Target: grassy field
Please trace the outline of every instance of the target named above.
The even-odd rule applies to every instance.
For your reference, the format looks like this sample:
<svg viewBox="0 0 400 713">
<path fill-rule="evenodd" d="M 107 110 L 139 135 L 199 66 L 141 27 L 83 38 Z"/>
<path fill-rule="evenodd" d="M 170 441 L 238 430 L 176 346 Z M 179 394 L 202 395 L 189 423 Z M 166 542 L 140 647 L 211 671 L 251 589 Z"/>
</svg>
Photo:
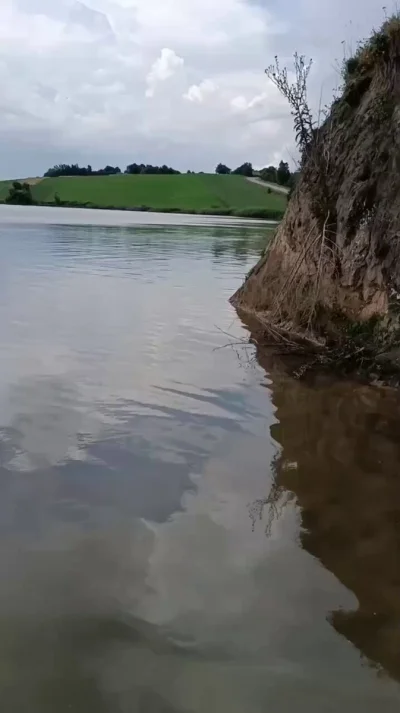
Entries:
<svg viewBox="0 0 400 713">
<path fill-rule="evenodd" d="M 32 186 L 32 194 L 35 201 L 42 203 L 53 203 L 57 194 L 61 202 L 68 204 L 79 204 L 102 208 L 142 209 L 162 211 L 171 211 L 243 215 L 250 215 L 260 213 L 261 217 L 280 218 L 286 207 L 286 197 L 274 192 L 269 193 L 266 188 L 250 182 L 241 176 L 225 176 L 202 174 L 184 174 L 180 175 L 123 175 L 87 177 L 65 177 L 44 179 Z M 2 191 L 8 192 L 0 186 L 0 201 L 3 197 Z"/>
<path fill-rule="evenodd" d="M 12 183 L 11 181 L 0 181 L 0 201 L 4 201 L 7 196 Z"/>
</svg>

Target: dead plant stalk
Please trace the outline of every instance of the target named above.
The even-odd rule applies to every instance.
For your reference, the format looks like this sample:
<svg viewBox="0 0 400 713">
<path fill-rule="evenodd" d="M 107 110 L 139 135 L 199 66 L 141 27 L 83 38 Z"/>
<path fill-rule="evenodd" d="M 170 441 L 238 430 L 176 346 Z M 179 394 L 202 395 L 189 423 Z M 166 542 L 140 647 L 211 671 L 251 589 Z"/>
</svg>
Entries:
<svg viewBox="0 0 400 713">
<path fill-rule="evenodd" d="M 324 221 L 323 228 L 321 238 L 321 242 L 318 265 L 317 273 L 316 282 L 313 300 L 308 322 L 308 331 L 312 331 L 312 320 L 314 316 L 320 288 L 321 281 L 322 265 L 326 236 L 326 229 L 327 223 L 329 219 L 329 211 Z"/>
</svg>

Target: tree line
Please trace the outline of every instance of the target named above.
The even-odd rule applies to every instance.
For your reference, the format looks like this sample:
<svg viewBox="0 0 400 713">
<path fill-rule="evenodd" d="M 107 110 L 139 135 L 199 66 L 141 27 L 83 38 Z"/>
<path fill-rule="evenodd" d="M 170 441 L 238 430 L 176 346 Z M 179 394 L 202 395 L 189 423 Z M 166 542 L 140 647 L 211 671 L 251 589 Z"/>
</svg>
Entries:
<svg viewBox="0 0 400 713">
<path fill-rule="evenodd" d="M 44 177 L 77 176 L 100 176 L 117 175 L 122 173 L 120 167 L 107 165 L 106 167 L 98 170 L 93 170 L 92 166 L 82 167 L 77 164 L 60 164 L 48 169 L 44 174 Z M 164 175 L 179 174 L 180 172 L 166 165 L 160 166 L 156 166 L 133 163 L 126 167 L 124 173 L 132 175 L 139 174 L 159 174 Z"/>
<path fill-rule="evenodd" d="M 233 170 L 224 164 L 220 163 L 216 169 L 216 174 L 223 174 L 242 175 L 248 177 L 258 177 L 265 181 L 288 187 L 293 185 L 295 174 L 291 173 L 288 162 L 280 161 L 278 168 L 272 165 L 262 169 L 259 171 L 255 171 L 251 162 L 246 162 Z M 94 170 L 90 165 L 83 167 L 78 164 L 58 164 L 44 172 L 44 177 L 77 176 L 105 176 L 122 174 L 120 167 L 108 165 L 98 170 Z M 155 175 L 176 175 L 181 173 L 181 172 L 166 165 L 158 166 L 140 163 L 132 163 L 127 166 L 123 173 L 130 175 L 150 174 Z M 194 171 L 187 171 L 188 174 L 194 174 Z"/>
<path fill-rule="evenodd" d="M 216 167 L 216 173 L 223 175 L 223 174 L 242 175 L 248 177 L 257 177 L 267 182 L 275 183 L 279 185 L 290 187 L 292 186 L 296 175 L 290 171 L 288 162 L 280 161 L 278 168 L 272 165 L 264 168 L 259 171 L 255 171 L 251 163 L 247 162 L 233 170 L 221 163 Z"/>
</svg>

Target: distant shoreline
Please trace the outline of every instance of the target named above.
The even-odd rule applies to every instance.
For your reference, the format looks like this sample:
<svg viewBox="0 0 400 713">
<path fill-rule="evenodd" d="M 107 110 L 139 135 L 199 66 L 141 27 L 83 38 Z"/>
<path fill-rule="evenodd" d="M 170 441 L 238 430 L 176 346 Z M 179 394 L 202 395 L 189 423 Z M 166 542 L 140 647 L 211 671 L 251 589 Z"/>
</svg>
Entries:
<svg viewBox="0 0 400 713">
<path fill-rule="evenodd" d="M 4 226 L 8 224 L 30 225 L 34 224 L 67 226 L 88 225 L 95 227 L 121 227 L 133 228 L 143 226 L 181 226 L 197 228 L 218 227 L 229 227 L 233 230 L 260 228 L 267 234 L 276 230 L 279 222 L 227 216 L 219 216 L 179 213 L 162 213 L 158 211 L 121 211 L 117 209 L 113 210 L 70 208 L 63 210 L 57 210 L 54 205 L 50 206 L 43 206 L 35 205 L 25 206 L 25 210 L 20 210 L 20 205 L 0 203 L 0 224 Z"/>
<path fill-rule="evenodd" d="M 137 212 L 156 212 L 195 215 L 202 215 L 278 221 L 282 219 L 287 206 L 287 196 L 247 180 L 244 176 L 208 174 L 153 175 L 149 174 L 137 175 L 123 175 L 44 178 L 36 183 L 30 185 L 25 182 L 0 182 L 0 200 L 18 204 L 35 204 L 41 206 L 48 206 L 130 211 Z"/>
<path fill-rule="evenodd" d="M 283 217 L 283 212 L 269 209 L 226 209 L 204 210 L 169 208 L 152 208 L 148 206 L 138 206 L 128 207 L 100 205 L 89 202 L 82 203 L 69 201 L 52 202 L 36 201 L 28 206 L 17 204 L 8 204 L 5 200 L 0 200 L 0 205 L 17 205 L 22 208 L 29 207 L 68 208 L 130 212 L 139 212 L 184 215 L 197 215 L 201 216 L 234 218 L 279 223 Z"/>
</svg>

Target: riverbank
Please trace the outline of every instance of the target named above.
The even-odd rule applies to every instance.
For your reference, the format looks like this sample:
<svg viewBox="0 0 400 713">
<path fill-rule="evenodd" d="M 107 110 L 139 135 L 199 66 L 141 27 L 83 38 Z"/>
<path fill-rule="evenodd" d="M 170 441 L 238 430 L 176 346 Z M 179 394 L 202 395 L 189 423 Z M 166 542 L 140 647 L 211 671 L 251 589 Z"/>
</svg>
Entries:
<svg viewBox="0 0 400 713">
<path fill-rule="evenodd" d="M 395 15 L 384 23 L 344 66 L 343 92 L 334 102 L 322 125 L 304 137 L 302 170 L 282 221 L 270 246 L 233 296 L 232 303 L 242 313 L 256 314 L 274 336 L 284 334 L 284 349 L 293 342 L 297 345 L 298 335 L 318 345 L 321 355 L 317 361 L 339 369 L 364 373 L 374 380 L 377 374 L 392 379 L 392 372 L 400 374 L 400 253 L 398 237 L 400 223 L 399 176 L 396 164 L 391 160 L 400 139 L 398 120 L 398 63 L 400 40 L 400 17 Z"/>
<path fill-rule="evenodd" d="M 263 238 L 258 255 L 261 253 L 262 245 L 267 244 L 277 225 L 275 221 L 269 221 L 228 216 L 219 216 L 178 213 L 160 213 L 156 212 L 109 210 L 82 208 L 46 206 L 33 205 L 25 206 L 6 204 L 0 204 L 0 223 L 19 224 L 79 225 L 93 225 L 105 227 L 166 226 L 216 227 L 227 226 L 241 230 L 252 229 L 261 226 Z"/>
<path fill-rule="evenodd" d="M 240 219 L 259 220 L 277 223 L 282 219 L 283 215 L 278 211 L 273 211 L 266 209 L 253 209 L 233 210 L 235 209 L 196 210 L 191 209 L 183 210 L 175 208 L 170 208 L 154 209 L 148 206 L 130 207 L 122 207 L 97 205 L 89 202 L 84 203 L 64 201 L 60 201 L 56 203 L 48 202 L 35 202 L 31 205 L 38 207 L 57 208 L 67 208 L 99 210 L 104 211 L 114 211 L 142 213 L 172 214 L 183 215 L 192 215 L 216 217 L 230 217 Z M 0 201 L 0 205 L 7 205 L 6 201 Z"/>
<path fill-rule="evenodd" d="M 283 218 L 283 212 L 264 209 L 217 209 L 203 210 L 171 208 L 167 207 L 159 209 L 152 208 L 149 206 L 140 206 L 122 207 L 110 205 L 101 205 L 88 202 L 82 203 L 75 201 L 61 201 L 55 202 L 36 201 L 31 205 L 39 207 L 90 209 L 95 210 L 149 213 L 189 215 L 224 217 L 261 220 L 277 223 Z M 0 205 L 7 205 L 6 201 L 2 200 Z"/>
<path fill-rule="evenodd" d="M 249 330 L 250 337 L 242 343 L 246 350 L 249 343 L 256 345 L 258 349 L 271 356 L 278 357 L 283 370 L 298 381 L 313 375 L 325 373 L 340 379 L 349 378 L 367 384 L 397 388 L 400 386 L 400 347 L 385 345 L 384 340 L 377 344 L 377 337 L 374 333 L 378 325 L 376 318 L 364 322 L 342 323 L 340 337 L 337 333 L 336 339 L 317 337 L 310 332 L 294 330 L 290 324 L 285 326 L 270 323 L 268 314 L 249 309 L 237 308 L 241 320 Z"/>
</svg>

